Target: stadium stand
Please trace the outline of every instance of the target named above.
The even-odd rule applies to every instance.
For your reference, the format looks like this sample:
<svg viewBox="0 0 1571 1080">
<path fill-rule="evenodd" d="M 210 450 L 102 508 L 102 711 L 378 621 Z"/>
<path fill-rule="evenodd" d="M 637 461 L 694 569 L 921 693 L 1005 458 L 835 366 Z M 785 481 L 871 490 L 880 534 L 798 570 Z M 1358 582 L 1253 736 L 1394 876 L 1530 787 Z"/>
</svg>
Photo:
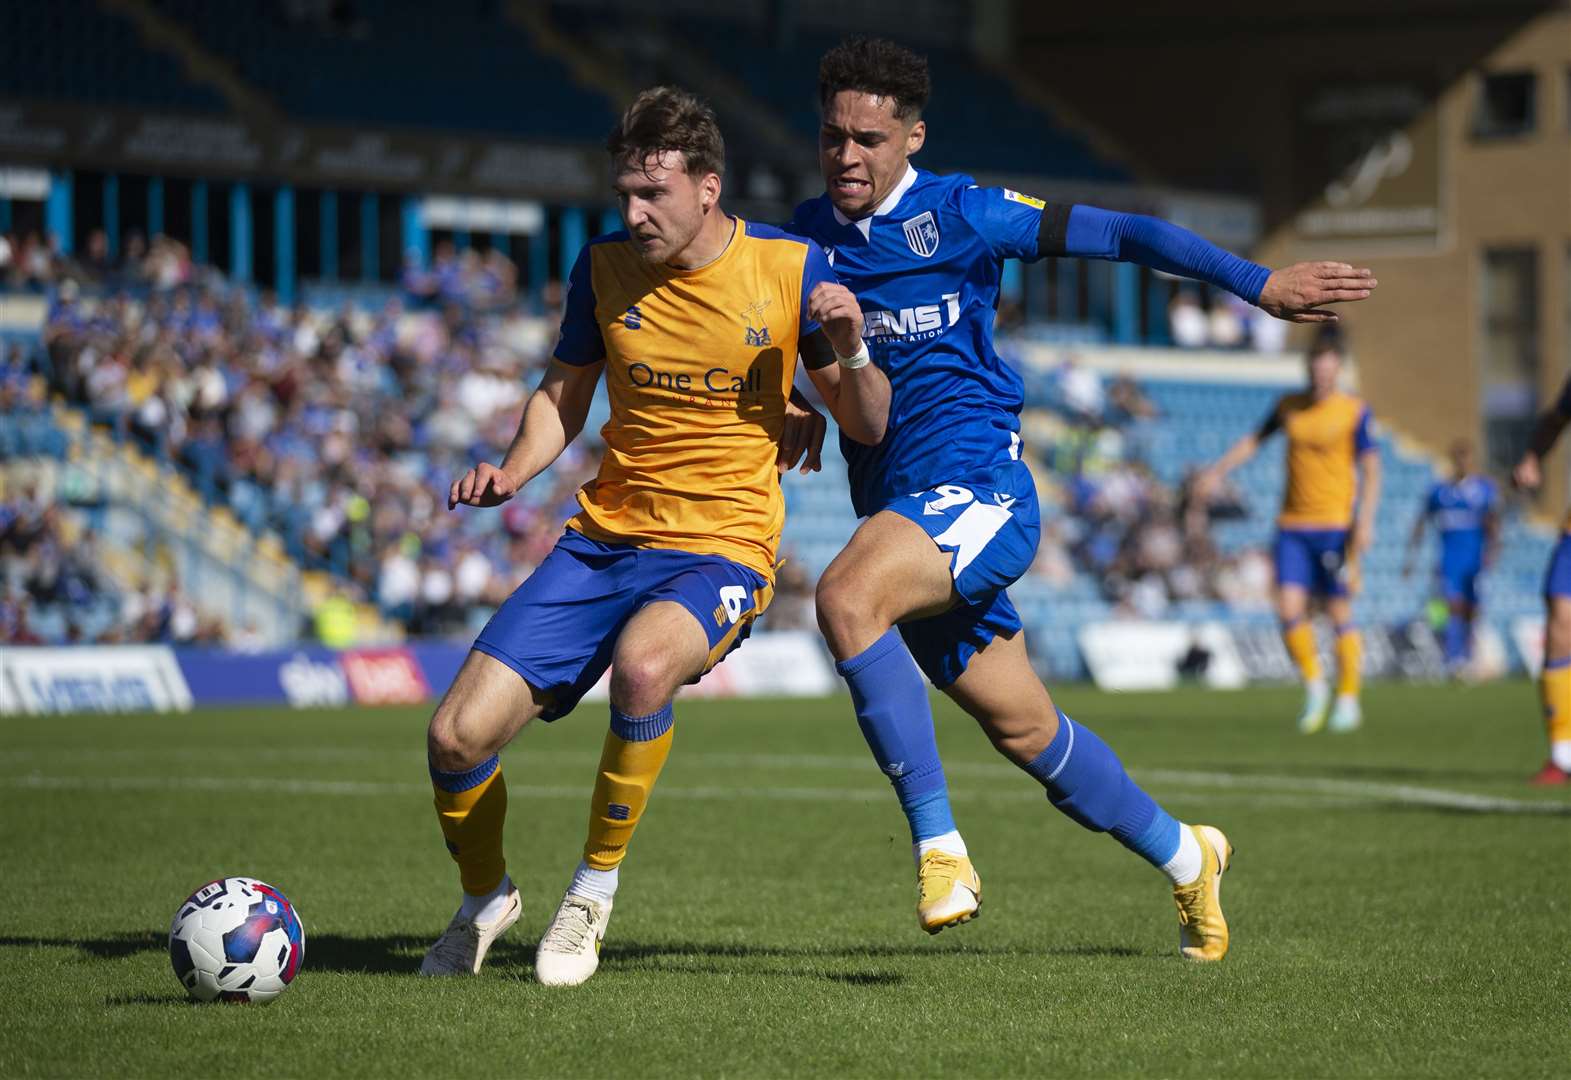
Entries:
<svg viewBox="0 0 1571 1080">
<path fill-rule="evenodd" d="M 604 96 L 578 85 L 569 70 L 551 56 L 535 48 L 527 34 L 486 0 L 454 0 L 435 6 L 414 0 L 362 0 L 348 17 L 290 17 L 288 5 L 251 0 L 214 4 L 201 0 L 153 0 L 157 9 L 186 26 L 205 46 L 234 65 L 239 74 L 297 119 L 355 126 L 421 127 L 564 139 L 600 139 L 616 118 Z"/>
<path fill-rule="evenodd" d="M 1129 171 L 1095 151 L 1086 141 L 1020 95 L 1010 80 L 950 44 L 935 43 L 927 47 L 935 95 L 924 115 L 929 123 L 929 139 L 919 161 L 925 167 L 943 171 L 986 170 L 1078 181 L 1128 182 Z M 616 19 L 640 17 L 624 5 L 564 2 L 552 5 L 552 17 L 563 26 L 634 68 L 667 51 L 647 38 L 679 43 L 683 58 L 699 56 L 771 110 L 808 144 L 817 137 L 818 119 L 815 83 L 819 57 L 845 35 L 808 28 L 780 35 L 763 16 L 742 6 L 726 13 L 684 17 L 667 14 L 631 35 L 617 31 L 606 9 L 616 9 Z M 656 67 L 656 77 L 682 79 L 681 72 Z"/>
<path fill-rule="evenodd" d="M 42 327 L 6 336 L 2 456 L 62 461 L 74 444 L 44 396 L 46 386 L 98 429 L 96 446 L 109 457 L 131 451 L 185 476 L 193 500 L 257 538 L 276 535 L 287 558 L 415 635 L 468 634 L 548 550 L 580 484 L 593 470 L 605 402 L 597 399 L 584 440 L 501 514 L 447 513 L 440 497 L 454 474 L 508 442 L 527 388 L 549 356 L 553 319 L 525 317 L 511 301 L 509 266 L 501 256 L 444 251 L 434 269 L 405 280 L 406 296 L 380 306 L 282 307 L 269 294 L 228 286 L 214 269 L 188 266 L 175 288 L 156 288 L 157 271 L 172 258 L 166 249 L 116 271 L 114 290 L 79 294 L 73 283 L 54 288 Z M 1076 636 L 1083 625 L 1116 617 L 1271 624 L 1269 547 L 1283 479 L 1281 452 L 1270 446 L 1239 473 L 1223 504 L 1201 514 L 1188 504 L 1187 478 L 1260 421 L 1297 374 L 1294 362 L 1223 353 L 1223 367 L 1188 364 L 1188 374 L 1116 375 L 1094 346 L 1082 357 L 1024 339 L 1003 344 L 1026 380 L 1025 442 L 1044 503 L 1044 538 L 1034 571 L 1012 591 L 1043 669 L 1058 679 L 1085 675 Z M 1402 543 L 1436 472 L 1429 461 L 1385 433 L 1380 438 L 1386 483 L 1375 548 L 1366 561 L 1361 618 L 1390 625 L 1423 617 L 1431 582 L 1401 575 Z M 854 529 L 841 456 L 831 448 L 820 475 L 786 478 L 788 561 L 776 625 L 811 625 L 811 585 Z M 1550 537 L 1512 515 L 1502 558 L 1488 584 L 1487 618 L 1499 629 L 1533 611 Z"/>
<path fill-rule="evenodd" d="M 254 539 L 275 536 L 283 554 L 331 591 L 374 604 L 391 623 L 414 635 L 468 634 L 547 551 L 594 461 L 606 402 L 597 399 L 584 440 L 501 514 L 447 513 L 440 496 L 456 473 L 505 444 L 554 338 L 552 317 L 526 317 L 512 301 L 510 268 L 502 256 L 443 250 L 434 269 L 406 278 L 404 298 L 383 305 L 281 306 L 269 294 L 229 286 L 213 268 L 194 267 L 164 248 L 116 271 L 107 290 L 79 294 L 73 283 L 53 288 L 42 327 L 6 333 L 2 457 L 64 461 L 71 446 L 90 445 L 61 427 L 44 388 L 71 405 L 76 424 L 94 424 L 101 454 L 132 454 L 185 477 L 193 501 Z M 1003 342 L 1026 381 L 1025 444 L 1044 499 L 1044 537 L 1034 570 L 1012 590 L 1042 669 L 1058 679 L 1085 675 L 1076 635 L 1085 624 L 1117 617 L 1270 624 L 1268 554 L 1283 478 L 1281 449 L 1270 446 L 1239 472 L 1223 504 L 1201 514 L 1188 504 L 1187 477 L 1260 421 L 1297 376 L 1296 362 L 1219 352 L 1222 365 L 1186 362 L 1182 374 L 1116 375 L 1104 350 L 1086 346 L 1082 357 L 1028 338 Z M 1431 584 L 1426 576 L 1402 577 L 1403 541 L 1436 473 L 1428 460 L 1383 432 L 1384 494 L 1375 547 L 1366 561 L 1361 618 L 1388 626 L 1423 618 Z M 811 585 L 854 529 L 841 456 L 830 449 L 821 475 L 787 477 L 786 574 L 775 625 L 811 625 Z M 1534 612 L 1550 536 L 1511 514 L 1502 559 L 1487 583 L 1486 616 L 1497 629 Z M 159 278 L 171 259 L 186 272 Z M 199 513 L 186 527 L 211 530 Z M 53 277 L 70 267 L 56 258 Z"/>
<path fill-rule="evenodd" d="M 132 23 L 120 15 L 106 11 L 94 0 L 51 0 L 47 3 L 20 2 L 0 5 L 0 98 L 63 100 L 118 106 L 152 106 L 204 112 L 221 112 L 227 107 L 222 97 L 211 88 L 187 79 L 173 58 L 144 44 Z"/>
</svg>

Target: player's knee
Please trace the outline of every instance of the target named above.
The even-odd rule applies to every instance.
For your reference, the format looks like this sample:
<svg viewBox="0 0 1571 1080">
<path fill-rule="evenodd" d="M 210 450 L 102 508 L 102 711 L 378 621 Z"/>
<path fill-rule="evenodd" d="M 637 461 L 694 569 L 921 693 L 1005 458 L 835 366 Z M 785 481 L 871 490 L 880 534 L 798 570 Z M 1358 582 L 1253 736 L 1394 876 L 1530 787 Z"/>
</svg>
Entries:
<svg viewBox="0 0 1571 1080">
<path fill-rule="evenodd" d="M 1018 724 L 1007 730 L 989 730 L 988 735 L 995 749 L 1012 763 L 1023 768 L 1034 762 L 1049 745 L 1056 731 L 1056 716 L 1051 727 L 1040 724 Z"/>
<path fill-rule="evenodd" d="M 613 704 L 624 712 L 640 715 L 659 710 L 671 697 L 682 680 L 674 659 L 669 652 L 651 644 L 625 645 L 618 649 L 612 665 L 611 693 Z"/>
<path fill-rule="evenodd" d="M 456 706 L 444 700 L 433 715 L 427 731 L 428 758 L 433 767 L 444 772 L 461 772 L 472 768 L 491 755 L 493 749 L 482 739 L 478 738 L 473 727 L 464 723 Z"/>
<path fill-rule="evenodd" d="M 876 598 L 864 584 L 864 577 L 831 568 L 820 578 L 815 595 L 815 607 L 819 626 L 831 648 L 841 660 L 867 646 L 869 638 L 877 638 L 888 626 L 881 626 Z"/>
</svg>

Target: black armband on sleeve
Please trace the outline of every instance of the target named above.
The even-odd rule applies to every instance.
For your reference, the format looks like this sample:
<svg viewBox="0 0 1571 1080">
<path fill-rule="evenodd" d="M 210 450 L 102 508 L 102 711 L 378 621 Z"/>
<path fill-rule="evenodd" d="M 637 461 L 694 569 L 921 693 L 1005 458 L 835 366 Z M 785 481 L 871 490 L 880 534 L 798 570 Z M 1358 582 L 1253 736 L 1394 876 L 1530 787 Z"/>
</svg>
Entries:
<svg viewBox="0 0 1571 1080">
<path fill-rule="evenodd" d="M 810 370 L 820 370 L 838 361 L 837 353 L 821 328 L 799 340 L 799 353 L 805 366 Z"/>
<path fill-rule="evenodd" d="M 1072 204 L 1050 202 L 1045 204 L 1041 212 L 1038 236 L 1038 256 L 1064 256 L 1067 251 L 1067 231 Z"/>
</svg>

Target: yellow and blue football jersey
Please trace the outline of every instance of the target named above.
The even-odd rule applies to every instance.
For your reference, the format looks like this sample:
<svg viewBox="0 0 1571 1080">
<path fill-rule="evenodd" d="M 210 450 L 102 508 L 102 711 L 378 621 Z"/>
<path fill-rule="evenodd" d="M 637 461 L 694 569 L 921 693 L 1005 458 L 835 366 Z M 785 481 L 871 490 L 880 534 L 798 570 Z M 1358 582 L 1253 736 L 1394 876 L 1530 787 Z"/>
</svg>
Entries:
<svg viewBox="0 0 1571 1080">
<path fill-rule="evenodd" d="M 774 228 L 736 219 L 734 236 L 721 256 L 699 269 L 684 270 L 646 262 L 623 231 L 598 238 L 585 247 L 571 273 L 556 360 L 579 367 L 604 360 L 611 415 L 601 432 L 606 449 L 598 474 L 578 494 L 581 510 L 567 525 L 594 540 L 723 556 L 772 579 L 785 512 L 775 462 L 801 339 L 819 328 L 807 314 L 807 299 L 816 283 L 836 280 L 820 247 Z"/>
<path fill-rule="evenodd" d="M 1317 402 L 1309 392 L 1285 394 L 1257 433 L 1262 440 L 1281 430 L 1287 438 L 1287 482 L 1278 526 L 1287 530 L 1332 530 L 1349 528 L 1353 520 L 1357 490 L 1356 464 L 1360 455 L 1374 446 L 1370 428 L 1370 413 L 1366 404 L 1357 396 L 1336 392 Z"/>
</svg>

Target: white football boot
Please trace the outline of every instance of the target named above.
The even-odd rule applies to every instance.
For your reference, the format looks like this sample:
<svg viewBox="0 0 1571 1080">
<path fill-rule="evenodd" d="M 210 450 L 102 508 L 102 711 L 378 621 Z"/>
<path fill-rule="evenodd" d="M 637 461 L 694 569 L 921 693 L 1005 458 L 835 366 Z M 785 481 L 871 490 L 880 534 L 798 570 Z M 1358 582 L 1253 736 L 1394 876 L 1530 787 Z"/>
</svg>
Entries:
<svg viewBox="0 0 1571 1080">
<path fill-rule="evenodd" d="M 599 955 L 612 907 L 611 901 L 598 901 L 569 893 L 565 895 L 556 913 L 538 945 L 535 963 L 535 977 L 540 984 L 550 986 L 577 986 L 588 980 L 598 968 Z"/>
<path fill-rule="evenodd" d="M 1358 730 L 1362 724 L 1361 704 L 1357 696 L 1349 694 L 1343 694 L 1337 696 L 1328 724 L 1329 731 L 1340 733 L 1348 733 Z"/>
<path fill-rule="evenodd" d="M 511 926 L 517 921 L 521 913 L 521 900 L 517 888 L 510 889 L 503 909 L 489 921 L 481 922 L 464 915 L 462 909 L 456 914 L 442 934 L 428 951 L 421 964 L 420 975 L 428 976 L 477 975 L 491 945 Z"/>
<path fill-rule="evenodd" d="M 1297 722 L 1298 730 L 1304 734 L 1316 734 L 1324 728 L 1331 701 L 1330 688 L 1323 678 L 1305 684 L 1305 701 Z"/>
</svg>

